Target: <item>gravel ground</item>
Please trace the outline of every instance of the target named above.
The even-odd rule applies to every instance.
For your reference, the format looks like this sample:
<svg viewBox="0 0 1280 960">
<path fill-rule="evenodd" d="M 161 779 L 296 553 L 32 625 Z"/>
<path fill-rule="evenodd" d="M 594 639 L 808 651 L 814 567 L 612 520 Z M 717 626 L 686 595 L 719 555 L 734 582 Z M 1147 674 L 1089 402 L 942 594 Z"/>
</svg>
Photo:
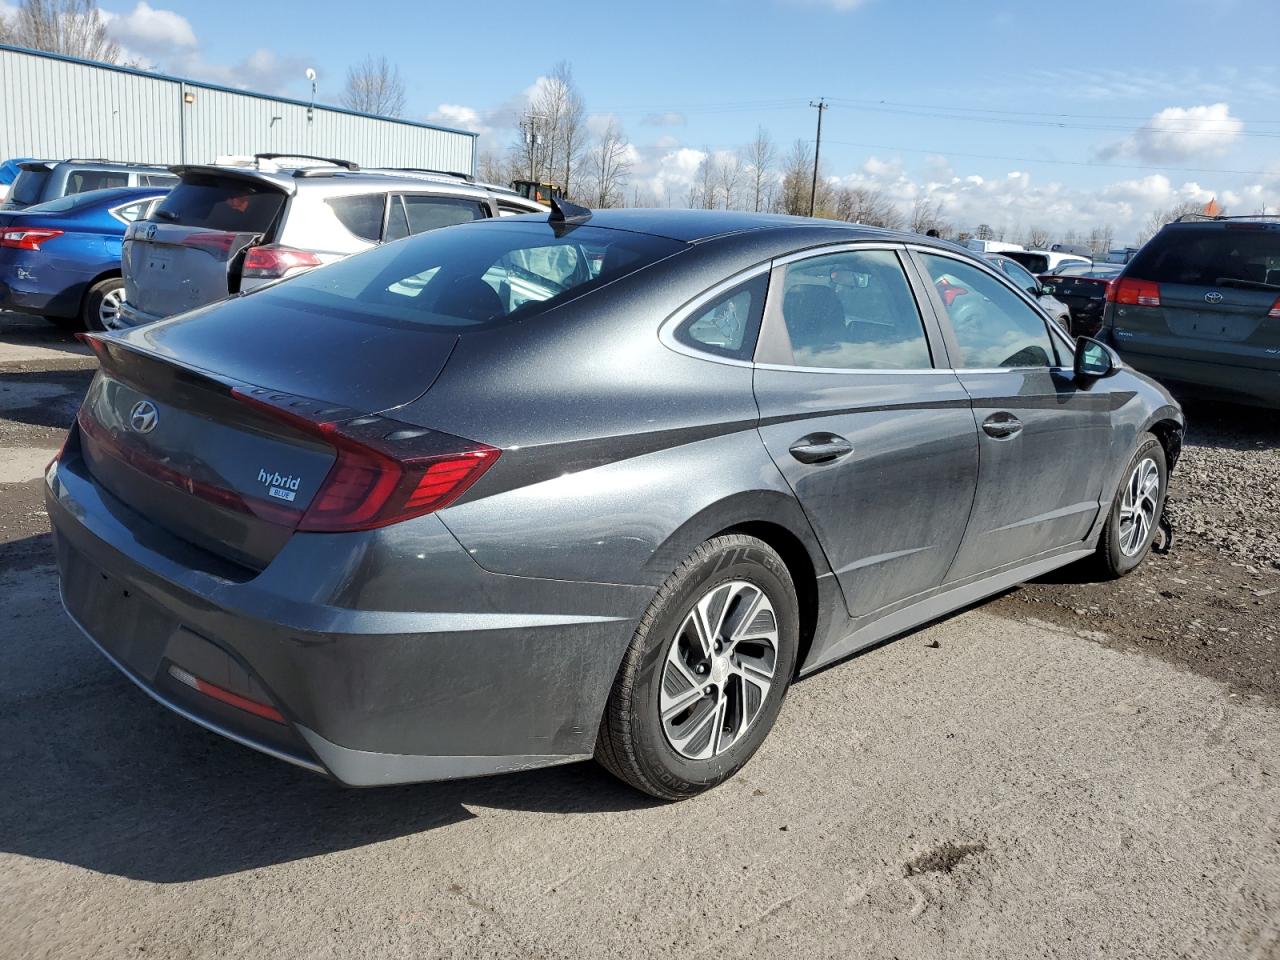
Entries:
<svg viewBox="0 0 1280 960">
<path fill-rule="evenodd" d="M 872 956 L 923 958 L 1129 957 L 1280 958 L 1280 693 L 1275 664 L 1280 565 L 1274 509 L 1279 432 L 1271 417 L 1229 409 L 1190 408 L 1193 430 L 1174 482 L 1175 548 L 1117 585 L 1082 582 L 1078 570 L 1021 588 L 797 683 L 762 753 L 726 786 L 684 805 L 653 805 L 587 764 L 490 780 L 349 792 L 208 734 L 153 704 L 105 664 L 59 612 L 38 479 L 89 379 L 93 360 L 47 327 L 0 317 L 0 488 L 0 956 L 20 958 L 265 956 L 293 957 Z"/>
</svg>

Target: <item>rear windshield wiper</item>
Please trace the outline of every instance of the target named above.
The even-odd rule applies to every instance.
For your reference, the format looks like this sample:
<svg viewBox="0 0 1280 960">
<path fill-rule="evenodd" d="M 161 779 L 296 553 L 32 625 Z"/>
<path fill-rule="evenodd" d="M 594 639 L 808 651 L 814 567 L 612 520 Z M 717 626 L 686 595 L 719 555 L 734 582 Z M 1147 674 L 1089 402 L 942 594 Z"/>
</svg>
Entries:
<svg viewBox="0 0 1280 960">
<path fill-rule="evenodd" d="M 177 222 L 178 216 L 175 212 L 167 210 L 155 210 L 152 215 L 154 217 L 163 219 L 170 222 Z"/>
<path fill-rule="evenodd" d="M 1226 277 L 1220 277 L 1215 280 L 1215 285 L 1264 290 L 1275 290 L 1280 291 L 1280 284 L 1276 284 L 1259 281 Z"/>
</svg>

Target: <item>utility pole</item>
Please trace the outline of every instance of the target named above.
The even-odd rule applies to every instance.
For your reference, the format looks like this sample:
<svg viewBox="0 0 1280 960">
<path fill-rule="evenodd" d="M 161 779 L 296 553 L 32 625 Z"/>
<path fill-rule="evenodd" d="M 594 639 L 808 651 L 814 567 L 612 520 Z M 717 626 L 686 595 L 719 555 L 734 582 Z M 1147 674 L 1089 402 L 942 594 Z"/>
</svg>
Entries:
<svg viewBox="0 0 1280 960">
<path fill-rule="evenodd" d="M 823 114 L 828 107 L 824 97 L 815 102 L 810 100 L 810 106 L 817 109 L 818 113 L 813 174 L 811 188 L 811 195 L 809 213 L 810 217 L 814 216 L 816 200 L 816 186 L 819 170 L 819 162 L 821 142 Z"/>
</svg>

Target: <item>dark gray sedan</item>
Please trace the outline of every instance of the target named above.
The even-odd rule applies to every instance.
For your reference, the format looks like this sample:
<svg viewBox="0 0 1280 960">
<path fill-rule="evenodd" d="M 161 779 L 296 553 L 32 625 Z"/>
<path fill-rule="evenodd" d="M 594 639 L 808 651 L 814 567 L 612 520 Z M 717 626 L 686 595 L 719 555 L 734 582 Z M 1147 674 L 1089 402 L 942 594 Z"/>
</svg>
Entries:
<svg viewBox="0 0 1280 960">
<path fill-rule="evenodd" d="M 845 224 L 725 212 L 572 211 L 476 223 L 409 238 L 242 297 L 133 331 L 90 338 L 102 363 L 62 453 L 45 476 L 64 601 L 70 616 L 113 663 L 160 703 L 229 738 L 354 786 L 462 777 L 596 758 L 624 780 L 657 797 L 686 798 L 731 777 L 765 740 L 792 680 L 948 612 L 1073 561 L 1089 560 L 1107 577 L 1131 571 L 1149 552 L 1184 427 L 1181 410 L 1158 384 L 1125 368 L 1102 343 L 1069 340 L 1028 295 L 983 261 L 950 244 Z"/>
</svg>

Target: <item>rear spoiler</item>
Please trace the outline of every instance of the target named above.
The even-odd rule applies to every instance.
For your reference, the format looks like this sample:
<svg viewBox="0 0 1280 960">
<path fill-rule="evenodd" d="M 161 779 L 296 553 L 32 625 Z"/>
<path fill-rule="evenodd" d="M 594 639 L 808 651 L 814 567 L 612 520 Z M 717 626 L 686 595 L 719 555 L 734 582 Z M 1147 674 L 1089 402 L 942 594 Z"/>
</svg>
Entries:
<svg viewBox="0 0 1280 960">
<path fill-rule="evenodd" d="M 168 170 L 181 178 L 189 174 L 195 174 L 241 181 L 260 186 L 265 185 L 291 196 L 297 191 L 290 177 L 267 175 L 253 168 L 241 168 L 225 166 L 180 164 L 168 166 Z"/>
</svg>

